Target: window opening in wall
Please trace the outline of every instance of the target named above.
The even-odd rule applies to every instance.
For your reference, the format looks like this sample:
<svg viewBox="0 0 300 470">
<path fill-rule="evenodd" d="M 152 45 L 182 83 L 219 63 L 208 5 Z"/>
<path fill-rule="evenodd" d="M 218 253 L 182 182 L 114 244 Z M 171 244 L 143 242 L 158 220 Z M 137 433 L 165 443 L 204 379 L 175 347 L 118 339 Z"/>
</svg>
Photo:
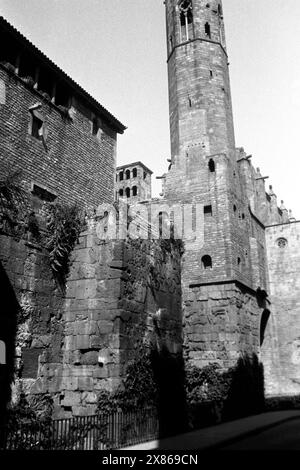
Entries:
<svg viewBox="0 0 300 470">
<path fill-rule="evenodd" d="M 183 41 L 187 41 L 192 38 L 193 38 L 193 22 L 192 1 L 190 0 L 182 0 L 179 4 L 180 21 L 181 31 L 181 40 Z"/>
<path fill-rule="evenodd" d="M 93 119 L 92 124 L 92 134 L 97 136 L 99 130 L 99 126 L 97 120 L 98 119 Z"/>
<path fill-rule="evenodd" d="M 211 205 L 207 205 L 205 206 L 204 207 L 204 215 L 207 216 L 212 216 L 212 207 Z"/>
<path fill-rule="evenodd" d="M 143 175 L 143 179 L 146 179 L 147 175 L 148 174 L 144 171 Z"/>
<path fill-rule="evenodd" d="M 34 183 L 32 186 L 32 194 L 42 200 L 48 202 L 53 202 L 57 197 L 57 196 L 46 189 Z"/>
<path fill-rule="evenodd" d="M 132 172 L 133 176 L 133 178 L 136 178 L 137 176 L 137 168 L 133 168 Z"/>
<path fill-rule="evenodd" d="M 210 78 L 213 78 L 213 72 L 214 71 L 210 70 Z"/>
<path fill-rule="evenodd" d="M 218 13 L 221 18 L 223 15 L 222 8 L 220 4 L 218 6 Z"/>
<path fill-rule="evenodd" d="M 69 91 L 67 87 L 63 86 L 63 84 L 58 84 L 56 89 L 55 96 L 55 104 L 58 106 L 62 106 L 66 108 L 69 108 L 70 104 L 70 96 Z M 98 128 L 99 130 L 99 125 Z"/>
<path fill-rule="evenodd" d="M 237 209 L 236 205 L 233 205 L 233 211 L 236 212 L 237 210 Z"/>
<path fill-rule="evenodd" d="M 36 138 L 38 139 L 42 139 L 43 133 L 43 120 L 42 120 L 36 116 L 37 115 L 32 114 L 32 120 L 31 135 Z"/>
<path fill-rule="evenodd" d="M 134 186 L 132 188 L 132 194 L 133 196 L 137 196 L 137 188 L 138 187 Z"/>
<path fill-rule="evenodd" d="M 130 188 L 126 188 L 125 193 L 126 191 L 126 197 L 129 198 L 130 196 Z"/>
<path fill-rule="evenodd" d="M 126 179 L 130 179 L 130 170 L 126 170 L 125 175 L 126 175 Z"/>
<path fill-rule="evenodd" d="M 237 261 L 238 267 L 241 263 L 241 258 L 239 257 L 238 256 Z"/>
<path fill-rule="evenodd" d="M 210 159 L 208 165 L 210 173 L 211 172 L 215 172 L 215 163 L 213 159 Z"/>
<path fill-rule="evenodd" d="M 211 28 L 209 23 L 207 21 L 205 24 L 205 33 L 210 39 L 211 37 Z"/>
<path fill-rule="evenodd" d="M 123 189 L 120 189 L 119 191 L 119 195 L 122 197 L 124 193 Z"/>
<path fill-rule="evenodd" d="M 201 260 L 202 266 L 204 269 L 208 269 L 212 268 L 212 260 L 210 256 L 208 255 L 204 255 Z"/>
<path fill-rule="evenodd" d="M 119 175 L 119 181 L 123 181 L 124 177 L 124 173 L 122 172 L 120 172 Z"/>
</svg>

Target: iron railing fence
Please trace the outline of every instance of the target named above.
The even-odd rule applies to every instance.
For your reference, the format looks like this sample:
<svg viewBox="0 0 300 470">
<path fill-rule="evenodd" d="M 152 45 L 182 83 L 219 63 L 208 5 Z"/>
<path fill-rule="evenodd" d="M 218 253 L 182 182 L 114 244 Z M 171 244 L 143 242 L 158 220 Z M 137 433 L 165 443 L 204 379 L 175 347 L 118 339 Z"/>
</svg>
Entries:
<svg viewBox="0 0 300 470">
<path fill-rule="evenodd" d="M 4 427 L 0 428 L 0 450 L 102 450 L 117 449 L 123 447 L 137 444 L 158 438 L 159 434 L 159 426 L 158 417 L 156 409 L 145 409 L 127 412 L 118 411 L 114 413 L 90 416 L 76 417 L 69 419 L 60 419 L 51 421 L 36 423 L 24 423 L 15 427 Z"/>
</svg>

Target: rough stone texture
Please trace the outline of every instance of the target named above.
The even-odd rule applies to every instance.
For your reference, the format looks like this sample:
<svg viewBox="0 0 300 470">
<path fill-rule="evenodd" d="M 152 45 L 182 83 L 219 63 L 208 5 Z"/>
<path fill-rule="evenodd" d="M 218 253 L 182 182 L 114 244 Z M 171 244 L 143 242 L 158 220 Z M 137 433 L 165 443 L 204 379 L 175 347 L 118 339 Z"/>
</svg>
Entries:
<svg viewBox="0 0 300 470">
<path fill-rule="evenodd" d="M 61 331 L 61 336 L 54 334 L 51 341 L 60 339 L 56 356 L 52 354 L 54 345 L 46 351 L 38 375 L 38 379 L 32 383 L 29 393 L 50 393 L 55 402 L 54 417 L 95 414 L 97 394 L 101 389 L 112 390 L 119 384 L 129 360 L 133 358 L 138 345 L 155 343 L 156 348 L 166 347 L 172 353 L 180 353 L 182 345 L 181 293 L 180 274 L 180 255 L 175 246 L 165 250 L 158 243 L 145 240 L 100 242 L 96 234 L 96 221 L 90 220 L 88 230 L 81 234 L 80 241 L 72 254 L 72 263 L 63 308 Z"/>
<path fill-rule="evenodd" d="M 299 321 L 300 309 L 300 253 L 299 249 L 300 235 L 300 222 L 289 223 L 289 224 L 270 226 L 266 228 L 267 249 L 270 283 L 271 305 L 271 312 L 267 326 L 262 351 L 262 357 L 265 368 L 266 380 L 266 394 L 271 395 L 295 395 L 300 393 L 300 325 Z"/>
<path fill-rule="evenodd" d="M 6 339 L 7 344 L 13 341 L 14 350 L 15 372 L 15 383 L 13 387 L 13 400 L 16 401 L 22 388 L 32 394 L 38 387 L 38 378 L 43 368 L 46 358 L 60 362 L 62 361 L 61 346 L 63 340 L 62 333 L 63 333 L 61 319 L 62 295 L 55 283 L 51 272 L 48 255 L 40 246 L 23 240 L 17 240 L 7 234 L 1 233 L 0 238 L 0 251 L 1 269 L 5 273 L 3 289 L 5 297 L 11 288 L 16 298 L 16 305 L 12 308 L 13 300 L 11 296 L 4 300 L 3 308 L 10 314 L 15 325 L 15 331 L 10 333 L 10 337 Z M 5 310 L 1 331 L 1 337 L 6 338 Z M 21 379 L 24 370 L 24 380 Z M 10 351 L 10 355 L 14 352 Z"/>
</svg>

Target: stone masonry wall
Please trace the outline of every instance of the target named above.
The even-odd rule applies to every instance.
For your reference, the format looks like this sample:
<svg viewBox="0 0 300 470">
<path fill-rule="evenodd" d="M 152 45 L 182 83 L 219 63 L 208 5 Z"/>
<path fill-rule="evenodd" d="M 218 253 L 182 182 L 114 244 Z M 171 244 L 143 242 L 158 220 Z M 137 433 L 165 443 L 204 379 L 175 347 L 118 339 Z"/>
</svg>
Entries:
<svg viewBox="0 0 300 470">
<path fill-rule="evenodd" d="M 166 347 L 173 353 L 180 352 L 182 343 L 181 322 L 180 258 L 175 247 L 165 250 L 155 243 L 137 240 L 133 241 L 100 241 L 96 233 L 97 224 L 91 221 L 88 230 L 81 235 L 79 244 L 74 251 L 64 307 L 64 340 L 62 350 L 63 359 L 61 364 L 46 362 L 40 378 L 44 392 L 49 391 L 55 400 L 55 417 L 65 417 L 94 414 L 96 409 L 97 393 L 102 389 L 112 390 L 119 385 L 129 360 L 135 357 L 138 346 L 142 344 L 152 344 L 155 348 Z"/>
<path fill-rule="evenodd" d="M 259 305 L 255 294 L 232 282 L 218 285 L 193 286 L 184 302 L 184 350 L 186 359 L 192 364 L 202 367 L 212 362 L 219 363 L 225 369 L 235 365 L 241 355 L 250 354 L 259 354 L 259 328 L 262 309 Z"/>
<path fill-rule="evenodd" d="M 46 360 L 58 363 L 62 361 L 61 349 L 63 334 L 61 317 L 62 295 L 55 283 L 51 272 L 48 255 L 41 246 L 28 242 L 23 239 L 18 240 L 7 234 L 1 232 L 0 239 L 1 285 L 2 297 L 0 338 L 5 341 L 7 348 L 7 368 L 14 369 L 14 381 L 12 391 L 13 402 L 17 401 L 20 393 L 39 393 L 40 389 L 38 378 L 43 368 L 43 364 Z M 7 328 L 13 324 L 14 328 Z M 9 383 L 4 386 L 9 388 Z"/>
<path fill-rule="evenodd" d="M 283 224 L 266 227 L 266 236 L 270 286 L 271 304 L 270 309 L 271 313 L 267 325 L 261 355 L 266 375 L 266 394 L 271 395 L 298 395 L 300 391 L 300 327 L 299 323 L 300 307 L 300 252 L 299 248 L 300 238 L 300 222 Z"/>
</svg>

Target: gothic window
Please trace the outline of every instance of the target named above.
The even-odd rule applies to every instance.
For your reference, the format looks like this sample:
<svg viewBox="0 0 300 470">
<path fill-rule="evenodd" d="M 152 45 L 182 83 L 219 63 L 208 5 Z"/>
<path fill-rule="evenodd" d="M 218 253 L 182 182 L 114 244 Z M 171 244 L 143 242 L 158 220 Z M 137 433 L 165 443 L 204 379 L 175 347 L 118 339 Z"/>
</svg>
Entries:
<svg viewBox="0 0 300 470">
<path fill-rule="evenodd" d="M 181 36 L 181 41 L 188 41 L 188 40 L 193 38 L 193 22 L 192 1 L 190 0 L 181 0 L 178 5 L 179 9 L 180 18 Z"/>
<path fill-rule="evenodd" d="M 121 196 L 122 197 L 124 193 L 123 189 L 120 189 L 119 192 L 119 196 Z"/>
<path fill-rule="evenodd" d="M 126 197 L 129 198 L 130 196 L 130 188 L 126 188 L 125 193 L 126 191 Z"/>
<path fill-rule="evenodd" d="M 130 179 L 130 170 L 126 170 L 125 175 L 126 175 L 126 179 Z"/>
<path fill-rule="evenodd" d="M 119 173 L 119 181 L 123 181 L 124 177 L 124 175 L 123 171 Z"/>
<path fill-rule="evenodd" d="M 204 255 L 201 260 L 202 265 L 203 269 L 211 269 L 212 267 L 212 260 L 210 256 L 208 255 Z"/>
<path fill-rule="evenodd" d="M 213 173 L 214 171 L 215 173 L 215 163 L 213 159 L 210 159 L 208 164 L 209 170 L 209 171 Z"/>
<path fill-rule="evenodd" d="M 132 196 L 137 196 L 137 188 L 138 187 L 134 186 L 132 188 Z"/>
<path fill-rule="evenodd" d="M 205 24 L 205 33 L 210 39 L 211 37 L 211 28 L 209 23 L 207 21 Z"/>
<path fill-rule="evenodd" d="M 133 178 L 136 178 L 137 176 L 137 168 L 133 168 L 132 172 L 133 176 Z"/>
</svg>

